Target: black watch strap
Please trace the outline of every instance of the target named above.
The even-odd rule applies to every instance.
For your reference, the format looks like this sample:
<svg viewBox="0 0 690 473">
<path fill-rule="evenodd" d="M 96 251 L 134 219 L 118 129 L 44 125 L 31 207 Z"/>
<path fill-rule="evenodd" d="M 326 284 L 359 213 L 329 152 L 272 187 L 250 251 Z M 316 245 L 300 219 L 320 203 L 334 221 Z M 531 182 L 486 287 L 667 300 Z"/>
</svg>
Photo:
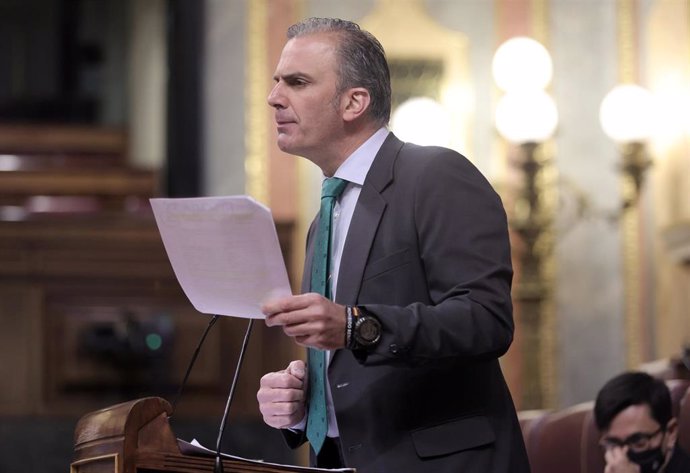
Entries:
<svg viewBox="0 0 690 473">
<path fill-rule="evenodd" d="M 346 309 L 346 347 L 352 350 L 365 349 L 376 345 L 380 341 L 382 327 L 380 321 L 373 315 L 356 306 L 348 306 Z"/>
</svg>

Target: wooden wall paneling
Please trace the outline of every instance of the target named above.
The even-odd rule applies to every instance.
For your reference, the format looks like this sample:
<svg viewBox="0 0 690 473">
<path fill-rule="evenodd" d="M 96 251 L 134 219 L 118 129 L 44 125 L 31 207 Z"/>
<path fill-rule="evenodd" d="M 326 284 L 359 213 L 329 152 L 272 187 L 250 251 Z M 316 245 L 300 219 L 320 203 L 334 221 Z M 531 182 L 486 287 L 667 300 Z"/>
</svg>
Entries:
<svg viewBox="0 0 690 473">
<path fill-rule="evenodd" d="M 19 414 L 35 411 L 40 402 L 41 380 L 41 365 L 40 361 L 42 349 L 39 322 L 42 309 L 41 291 L 39 287 L 33 284 L 18 284 L 12 281 L 1 280 L 0 286 L 0 379 L 4 380 L 3 387 L 0 391 L 0 415 Z"/>
<path fill-rule="evenodd" d="M 0 368 L 0 375 L 14 382 L 0 393 L 0 413 L 11 415 L 47 414 L 79 415 L 89 410 L 147 395 L 156 395 L 173 399 L 197 344 L 210 319 L 193 308 L 177 283 L 152 217 L 115 214 L 97 214 L 87 218 L 77 215 L 39 218 L 18 222 L 0 221 L 0 315 L 3 362 Z M 207 337 L 179 405 L 180 416 L 217 417 L 222 412 L 246 328 L 246 319 L 223 318 Z M 233 407 L 233 417 L 258 418 L 255 396 L 259 378 L 267 371 L 282 368 L 290 359 L 291 343 L 280 331 L 269 329 L 258 319 L 243 367 Z M 160 334 L 163 344 L 159 353 L 143 346 L 145 334 Z M 279 233 L 284 251 L 289 251 L 291 229 L 280 227 Z"/>
</svg>

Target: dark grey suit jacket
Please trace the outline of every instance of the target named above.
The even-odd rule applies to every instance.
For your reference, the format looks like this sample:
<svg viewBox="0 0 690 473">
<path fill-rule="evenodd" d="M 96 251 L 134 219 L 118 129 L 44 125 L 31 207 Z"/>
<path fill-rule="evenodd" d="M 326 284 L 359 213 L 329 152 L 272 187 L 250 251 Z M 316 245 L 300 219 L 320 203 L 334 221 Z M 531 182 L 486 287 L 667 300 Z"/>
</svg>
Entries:
<svg viewBox="0 0 690 473">
<path fill-rule="evenodd" d="M 512 344 L 513 326 L 510 292 L 512 273 L 506 218 L 500 199 L 480 172 L 464 157 L 448 149 L 405 144 L 390 134 L 379 151 L 365 180 L 347 236 L 339 270 L 336 301 L 341 304 L 362 306 L 380 319 L 384 330 L 379 344 L 367 354 L 339 349 L 333 356 L 328 372 L 346 465 L 361 473 L 378 472 L 471 473 L 517 473 L 530 471 L 515 410 L 497 360 Z M 312 252 L 310 231 L 304 275 L 309 274 Z M 304 276 L 303 290 L 308 291 L 309 277 Z"/>
</svg>

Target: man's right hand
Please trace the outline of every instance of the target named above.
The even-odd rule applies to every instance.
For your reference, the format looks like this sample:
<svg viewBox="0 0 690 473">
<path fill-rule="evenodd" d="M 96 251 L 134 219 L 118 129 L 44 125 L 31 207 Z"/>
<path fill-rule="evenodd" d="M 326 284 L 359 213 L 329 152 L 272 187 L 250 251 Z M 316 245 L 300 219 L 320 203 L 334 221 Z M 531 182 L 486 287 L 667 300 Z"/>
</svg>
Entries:
<svg viewBox="0 0 690 473">
<path fill-rule="evenodd" d="M 305 363 L 301 360 L 296 360 L 291 362 L 285 370 L 269 373 L 263 376 L 260 381 L 260 388 L 257 393 L 257 399 L 265 424 L 275 428 L 287 428 L 297 425 L 305 417 L 305 407 L 306 375 Z"/>
<path fill-rule="evenodd" d="M 605 473 L 640 473 L 640 469 L 639 466 L 629 460 L 627 456 L 627 448 L 613 448 L 607 450 L 605 454 L 606 465 L 605 469 Z"/>
</svg>

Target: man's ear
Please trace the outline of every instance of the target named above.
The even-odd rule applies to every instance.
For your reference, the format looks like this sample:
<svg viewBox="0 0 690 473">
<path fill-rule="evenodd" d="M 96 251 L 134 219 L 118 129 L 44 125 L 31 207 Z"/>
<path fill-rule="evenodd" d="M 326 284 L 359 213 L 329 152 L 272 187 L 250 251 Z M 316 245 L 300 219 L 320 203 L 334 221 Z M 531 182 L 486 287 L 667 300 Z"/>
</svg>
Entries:
<svg viewBox="0 0 690 473">
<path fill-rule="evenodd" d="M 343 112 L 343 120 L 347 122 L 353 121 L 365 114 L 369 107 L 371 99 L 368 90 L 364 88 L 358 87 L 349 89 L 342 94 L 341 100 L 341 104 Z"/>
<path fill-rule="evenodd" d="M 676 418 L 674 416 L 668 423 L 666 427 L 667 436 L 666 437 L 666 442 L 667 448 L 672 449 L 675 445 L 677 440 L 678 430 L 678 423 Z"/>
</svg>

